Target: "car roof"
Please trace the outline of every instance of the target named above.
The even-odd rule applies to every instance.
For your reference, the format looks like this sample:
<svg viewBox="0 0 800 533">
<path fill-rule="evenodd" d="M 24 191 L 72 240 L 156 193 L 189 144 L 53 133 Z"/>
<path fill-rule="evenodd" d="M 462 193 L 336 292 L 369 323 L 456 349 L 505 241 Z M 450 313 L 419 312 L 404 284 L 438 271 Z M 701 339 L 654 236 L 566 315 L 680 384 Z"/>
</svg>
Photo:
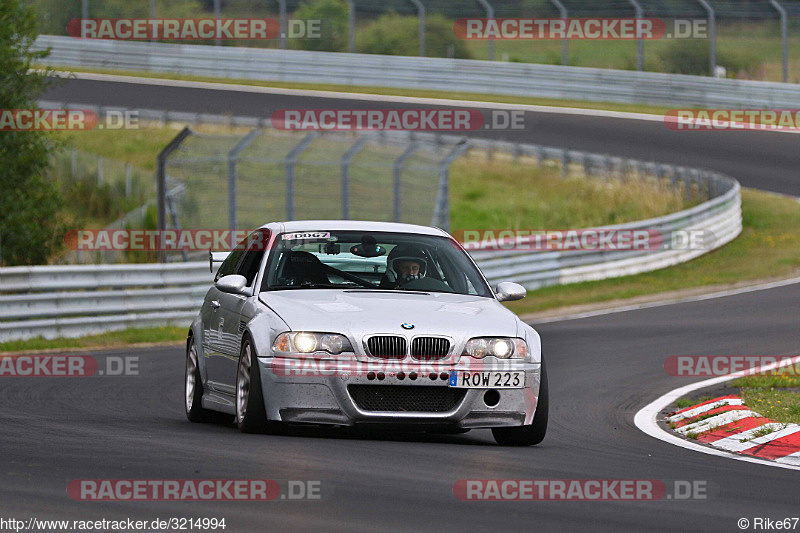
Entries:
<svg viewBox="0 0 800 533">
<path fill-rule="evenodd" d="M 295 221 L 277 222 L 264 225 L 263 228 L 281 233 L 288 232 L 313 231 L 361 231 L 405 233 L 439 236 L 449 236 L 442 229 L 426 226 L 392 222 L 361 221 L 355 220 L 297 220 Z"/>
</svg>

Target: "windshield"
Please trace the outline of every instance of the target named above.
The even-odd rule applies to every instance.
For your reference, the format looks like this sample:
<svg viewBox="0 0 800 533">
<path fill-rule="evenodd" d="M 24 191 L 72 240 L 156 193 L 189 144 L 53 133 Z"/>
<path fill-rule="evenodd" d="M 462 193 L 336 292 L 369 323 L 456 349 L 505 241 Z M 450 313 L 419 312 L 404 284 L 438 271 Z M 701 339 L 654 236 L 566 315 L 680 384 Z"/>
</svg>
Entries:
<svg viewBox="0 0 800 533">
<path fill-rule="evenodd" d="M 492 293 L 479 272 L 464 252 L 446 237 L 393 233 L 344 231 L 315 231 L 279 234 L 270 256 L 262 290 L 321 289 L 387 290 L 437 292 L 492 297 Z"/>
</svg>

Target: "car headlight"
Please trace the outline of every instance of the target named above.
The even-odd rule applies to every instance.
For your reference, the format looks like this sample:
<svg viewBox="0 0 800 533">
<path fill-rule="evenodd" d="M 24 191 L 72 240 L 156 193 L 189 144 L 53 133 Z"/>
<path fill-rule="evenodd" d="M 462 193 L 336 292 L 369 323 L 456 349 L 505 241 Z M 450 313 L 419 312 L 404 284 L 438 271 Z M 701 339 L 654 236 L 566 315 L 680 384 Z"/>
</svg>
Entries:
<svg viewBox="0 0 800 533">
<path fill-rule="evenodd" d="M 478 358 L 483 358 L 487 356 L 492 356 L 504 359 L 512 358 L 526 358 L 528 354 L 528 347 L 525 341 L 520 338 L 488 338 L 474 338 L 469 340 L 466 345 L 463 354 Z"/>
<path fill-rule="evenodd" d="M 306 354 L 318 352 L 325 352 L 336 355 L 345 352 L 352 352 L 353 349 L 348 339 L 343 335 L 332 333 L 306 332 L 285 332 L 278 335 L 273 344 L 273 349 L 276 354 Z"/>
</svg>

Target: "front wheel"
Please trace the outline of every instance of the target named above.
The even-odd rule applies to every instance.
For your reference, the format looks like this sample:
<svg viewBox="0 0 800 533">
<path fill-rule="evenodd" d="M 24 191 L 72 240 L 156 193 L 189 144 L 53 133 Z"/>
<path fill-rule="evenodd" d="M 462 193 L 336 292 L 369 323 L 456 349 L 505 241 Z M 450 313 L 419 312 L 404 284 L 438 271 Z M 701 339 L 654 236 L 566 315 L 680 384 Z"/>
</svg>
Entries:
<svg viewBox="0 0 800 533">
<path fill-rule="evenodd" d="M 245 433 L 264 433 L 271 429 L 275 424 L 270 424 L 267 419 L 261 384 L 260 372 L 257 359 L 254 354 L 254 350 L 250 338 L 245 338 L 241 349 L 237 374 L 236 399 L 236 422 L 239 430 Z"/>
<path fill-rule="evenodd" d="M 548 422 L 549 401 L 548 384 L 546 370 L 542 361 L 542 370 L 538 401 L 532 424 L 515 427 L 508 427 L 492 428 L 493 435 L 497 443 L 504 446 L 529 446 L 541 443 L 544 439 L 546 434 Z"/>
<path fill-rule="evenodd" d="M 202 422 L 212 420 L 216 413 L 202 407 L 203 388 L 201 375 L 198 363 L 198 356 L 194 337 L 191 335 L 187 342 L 187 348 L 185 374 L 185 410 L 187 418 L 193 422 Z"/>
</svg>

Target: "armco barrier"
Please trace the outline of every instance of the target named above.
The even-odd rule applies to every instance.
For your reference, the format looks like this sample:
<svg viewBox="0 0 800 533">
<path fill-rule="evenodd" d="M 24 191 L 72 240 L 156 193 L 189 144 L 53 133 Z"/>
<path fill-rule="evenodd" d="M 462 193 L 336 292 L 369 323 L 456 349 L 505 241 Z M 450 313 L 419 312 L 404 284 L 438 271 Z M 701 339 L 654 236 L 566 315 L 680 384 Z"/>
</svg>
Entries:
<svg viewBox="0 0 800 533">
<path fill-rule="evenodd" d="M 300 51 L 81 39 L 42 34 L 36 41 L 36 49 L 51 49 L 51 55 L 43 61 L 52 66 L 98 68 L 228 78 L 452 91 L 562 99 L 587 100 L 672 106 L 696 106 L 710 108 L 794 108 L 800 100 L 800 85 L 645 72 L 490 61 Z"/>
<path fill-rule="evenodd" d="M 117 329 L 170 325 L 187 326 L 198 311 L 204 295 L 212 280 L 207 261 L 174 264 L 12 267 L 0 269 L 0 342 L 41 336 L 46 338 L 75 337 Z M 741 232 L 741 209 L 740 186 L 735 180 L 716 174 L 703 174 L 695 179 L 720 194 L 695 207 L 662 217 L 615 226 L 620 229 L 644 228 L 665 231 L 699 229 L 713 232 L 716 237 L 713 247 L 701 250 L 656 250 L 647 252 L 591 251 L 550 252 L 546 251 L 476 251 L 471 254 L 492 283 L 505 280 L 516 281 L 529 288 L 622 276 L 658 269 L 686 261 L 715 249 L 735 238 Z"/>
</svg>

